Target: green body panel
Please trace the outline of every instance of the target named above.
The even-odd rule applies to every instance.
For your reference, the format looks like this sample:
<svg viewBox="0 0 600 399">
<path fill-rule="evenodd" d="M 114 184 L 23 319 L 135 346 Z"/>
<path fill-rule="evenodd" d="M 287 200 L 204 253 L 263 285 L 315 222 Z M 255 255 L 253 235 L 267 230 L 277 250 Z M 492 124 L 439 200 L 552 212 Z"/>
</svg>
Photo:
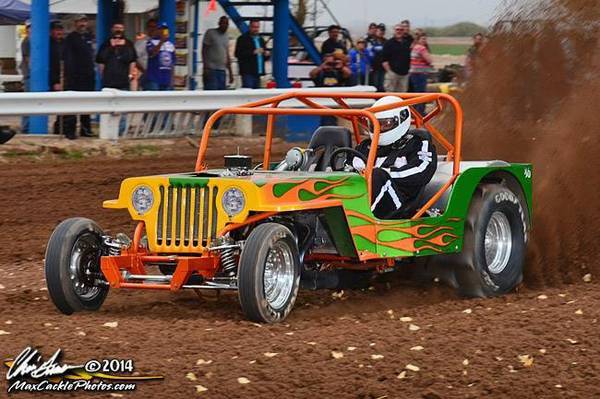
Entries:
<svg viewBox="0 0 600 399">
<path fill-rule="evenodd" d="M 310 209 L 323 208 L 323 214 L 333 240 L 341 255 L 375 258 L 422 256 L 460 252 L 463 244 L 464 224 L 473 195 L 481 180 L 492 173 L 504 173 L 513 176 L 522 189 L 530 216 L 532 209 L 532 169 L 530 164 L 511 164 L 507 166 L 475 166 L 462 171 L 451 189 L 447 206 L 442 215 L 433 217 L 425 217 L 415 220 L 378 220 L 371 212 L 366 181 L 364 177 L 356 173 L 340 172 L 257 172 L 250 176 L 210 177 L 211 172 L 216 174 L 223 171 L 209 171 L 198 178 L 192 174 L 173 175 L 168 177 L 172 185 L 206 185 L 209 180 L 222 181 L 245 181 L 252 184 L 253 194 L 259 197 L 250 208 L 251 212 L 272 211 L 275 205 L 279 212 L 301 212 L 303 207 Z M 343 206 L 332 205 L 332 200 Z"/>
<path fill-rule="evenodd" d="M 325 208 L 323 211 L 323 215 L 332 239 L 341 256 L 352 257 L 357 257 L 356 248 L 351 235 L 349 232 L 349 227 L 342 207 L 333 207 L 331 208 Z M 341 234 L 338 232 L 344 232 L 345 230 L 346 234 Z"/>
</svg>

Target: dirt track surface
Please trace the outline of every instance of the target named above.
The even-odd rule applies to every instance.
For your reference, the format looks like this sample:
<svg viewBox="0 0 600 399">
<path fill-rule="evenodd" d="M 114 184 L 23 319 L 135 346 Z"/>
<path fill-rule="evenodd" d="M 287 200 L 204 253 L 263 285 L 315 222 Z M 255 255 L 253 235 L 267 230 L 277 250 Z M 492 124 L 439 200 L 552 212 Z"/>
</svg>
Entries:
<svg viewBox="0 0 600 399">
<path fill-rule="evenodd" d="M 421 397 L 429 398 L 500 397 L 588 397 L 600 395 L 598 319 L 600 315 L 600 291 L 596 283 L 556 287 L 542 292 L 527 290 L 501 298 L 486 300 L 460 300 L 447 288 L 433 283 L 421 288 L 396 279 L 374 286 L 374 290 L 347 292 L 335 299 L 329 291 L 301 293 L 295 308 L 285 324 L 270 326 L 245 322 L 235 295 L 201 299 L 192 292 L 179 293 L 111 291 L 101 311 L 65 316 L 58 313 L 48 299 L 43 273 L 43 259 L 46 242 L 54 226 L 68 216 L 86 216 L 94 219 L 109 232 L 131 232 L 133 227 L 126 213 L 101 209 L 101 200 L 115 198 L 121 179 L 130 176 L 190 170 L 194 162 L 194 149 L 183 144 L 180 150 L 137 159 L 87 159 L 75 161 L 41 161 L 13 160 L 1 168 L 2 204 L 0 211 L 0 329 L 10 334 L 0 335 L 0 357 L 13 357 L 28 345 L 39 347 L 46 357 L 61 347 L 65 352 L 65 362 L 78 363 L 94 358 L 133 358 L 138 373 L 165 375 L 164 381 L 140 383 L 135 393 L 123 393 L 124 397 L 188 398 L 193 397 L 310 397 L 378 398 Z M 532 356 L 533 364 L 527 368 L 519 358 L 520 354 Z M 6 392 L 6 381 L 2 372 L 0 391 Z M 197 384 L 209 389 L 201 394 L 196 391 Z M 419 371 L 404 370 L 410 364 L 419 367 Z M 249 384 L 239 384 L 240 376 L 249 379 Z M 117 328 L 102 326 L 117 321 Z M 332 352 L 341 352 L 344 356 L 336 359 Z M 109 393 L 92 395 L 96 397 L 110 397 Z M 185 375 L 194 372 L 195 382 Z M 15 397 L 34 397 L 21 393 Z M 197 364 L 201 358 L 208 364 Z"/>
</svg>

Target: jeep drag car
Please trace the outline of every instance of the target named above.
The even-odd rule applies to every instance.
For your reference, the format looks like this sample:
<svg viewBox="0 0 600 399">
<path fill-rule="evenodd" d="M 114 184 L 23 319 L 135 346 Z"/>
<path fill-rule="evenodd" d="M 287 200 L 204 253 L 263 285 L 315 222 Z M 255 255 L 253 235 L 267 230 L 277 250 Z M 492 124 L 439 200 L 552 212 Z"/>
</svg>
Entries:
<svg viewBox="0 0 600 399">
<path fill-rule="evenodd" d="M 44 264 L 49 293 L 56 307 L 65 314 L 100 308 L 110 289 L 143 289 L 177 291 L 183 289 L 237 290 L 243 312 L 249 320 L 271 323 L 283 320 L 290 313 L 301 285 L 308 288 L 333 288 L 356 277 L 397 270 L 425 256 L 447 268 L 461 296 L 495 296 L 511 291 L 521 281 L 532 207 L 532 165 L 499 161 L 461 161 L 463 114 L 457 99 L 447 94 L 397 93 L 404 100 L 381 107 L 351 108 L 352 101 L 370 102 L 390 93 L 329 93 L 314 91 L 297 91 L 214 113 L 206 123 L 194 172 L 129 178 L 122 182 L 118 198 L 104 202 L 104 208 L 127 210 L 137 225 L 131 238 L 123 234 L 108 237 L 96 223 L 86 218 L 71 218 L 58 225 L 49 240 Z M 380 129 L 375 113 L 409 105 L 415 129 L 425 130 L 437 142 L 439 155 L 436 174 L 423 190 L 409 217 L 381 220 L 372 215 L 370 203 L 371 181 Z M 267 121 L 263 161 L 253 165 L 251 158 L 239 155 L 226 157 L 224 169 L 208 169 L 204 162 L 213 124 L 225 114 L 266 115 Z M 283 161 L 270 159 L 275 119 L 283 115 L 308 115 L 335 116 L 353 127 L 322 126 L 315 131 L 307 148 L 291 148 Z M 368 130 L 372 135 L 372 145 L 362 173 L 351 169 L 344 160 Z M 442 112 L 453 117 L 453 129 L 446 137 L 433 122 Z M 422 117 L 413 107 L 421 102 L 434 104 L 428 114 Z"/>
</svg>

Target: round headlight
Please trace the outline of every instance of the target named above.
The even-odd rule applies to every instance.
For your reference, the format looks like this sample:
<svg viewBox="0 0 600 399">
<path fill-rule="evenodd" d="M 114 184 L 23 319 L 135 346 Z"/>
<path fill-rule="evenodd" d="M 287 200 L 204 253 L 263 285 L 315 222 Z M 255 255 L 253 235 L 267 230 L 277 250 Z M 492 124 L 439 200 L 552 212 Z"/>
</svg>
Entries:
<svg viewBox="0 0 600 399">
<path fill-rule="evenodd" d="M 138 187 L 133 191 L 132 198 L 132 204 L 134 208 L 138 214 L 142 215 L 149 211 L 152 207 L 154 200 L 153 193 L 150 187 L 143 185 Z"/>
<path fill-rule="evenodd" d="M 236 188 L 231 188 L 224 192 L 222 199 L 222 205 L 225 211 L 230 217 L 239 214 L 243 209 L 245 205 L 245 197 L 242 191 Z"/>
</svg>

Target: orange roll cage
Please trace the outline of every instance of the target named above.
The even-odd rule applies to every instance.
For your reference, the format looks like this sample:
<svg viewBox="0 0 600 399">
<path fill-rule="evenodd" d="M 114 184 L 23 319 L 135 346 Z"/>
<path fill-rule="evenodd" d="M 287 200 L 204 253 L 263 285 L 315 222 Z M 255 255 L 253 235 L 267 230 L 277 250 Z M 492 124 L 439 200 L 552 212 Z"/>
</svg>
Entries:
<svg viewBox="0 0 600 399">
<path fill-rule="evenodd" d="M 457 100 L 450 95 L 443 93 L 403 93 L 321 92 L 320 91 L 295 91 L 234 107 L 223 108 L 216 112 L 207 120 L 200 143 L 195 169 L 196 173 L 207 169 L 204 162 L 209 139 L 213 126 L 218 119 L 227 114 L 262 115 L 267 115 L 265 146 L 263 158 L 263 170 L 268 170 L 270 163 L 275 116 L 280 115 L 304 115 L 335 116 L 351 121 L 356 142 L 361 142 L 361 129 L 367 129 L 367 122 L 371 122 L 373 138 L 364 175 L 366 179 L 369 193 L 371 199 L 371 179 L 376 157 L 376 152 L 380 134 L 380 125 L 374 113 L 405 106 L 409 107 L 416 128 L 426 128 L 432 135 L 447 151 L 447 159 L 453 161 L 453 174 L 447 183 L 421 208 L 417 212 L 412 219 L 420 218 L 444 193 L 453 184 L 460 172 L 461 149 L 463 121 L 463 111 Z M 450 142 L 436 127 L 431 124 L 431 120 L 443 111 L 445 102 L 452 106 L 454 113 L 454 143 Z M 345 101 L 349 99 L 376 100 L 389 95 L 398 96 L 404 100 L 378 107 L 368 107 L 360 109 L 353 108 Z M 434 103 L 434 107 L 427 115 L 423 116 L 414 109 L 415 104 Z M 281 102 L 296 100 L 310 108 L 292 108 L 280 107 Z M 313 99 L 329 99 L 336 103 L 340 108 L 333 108 L 317 103 Z"/>
</svg>

